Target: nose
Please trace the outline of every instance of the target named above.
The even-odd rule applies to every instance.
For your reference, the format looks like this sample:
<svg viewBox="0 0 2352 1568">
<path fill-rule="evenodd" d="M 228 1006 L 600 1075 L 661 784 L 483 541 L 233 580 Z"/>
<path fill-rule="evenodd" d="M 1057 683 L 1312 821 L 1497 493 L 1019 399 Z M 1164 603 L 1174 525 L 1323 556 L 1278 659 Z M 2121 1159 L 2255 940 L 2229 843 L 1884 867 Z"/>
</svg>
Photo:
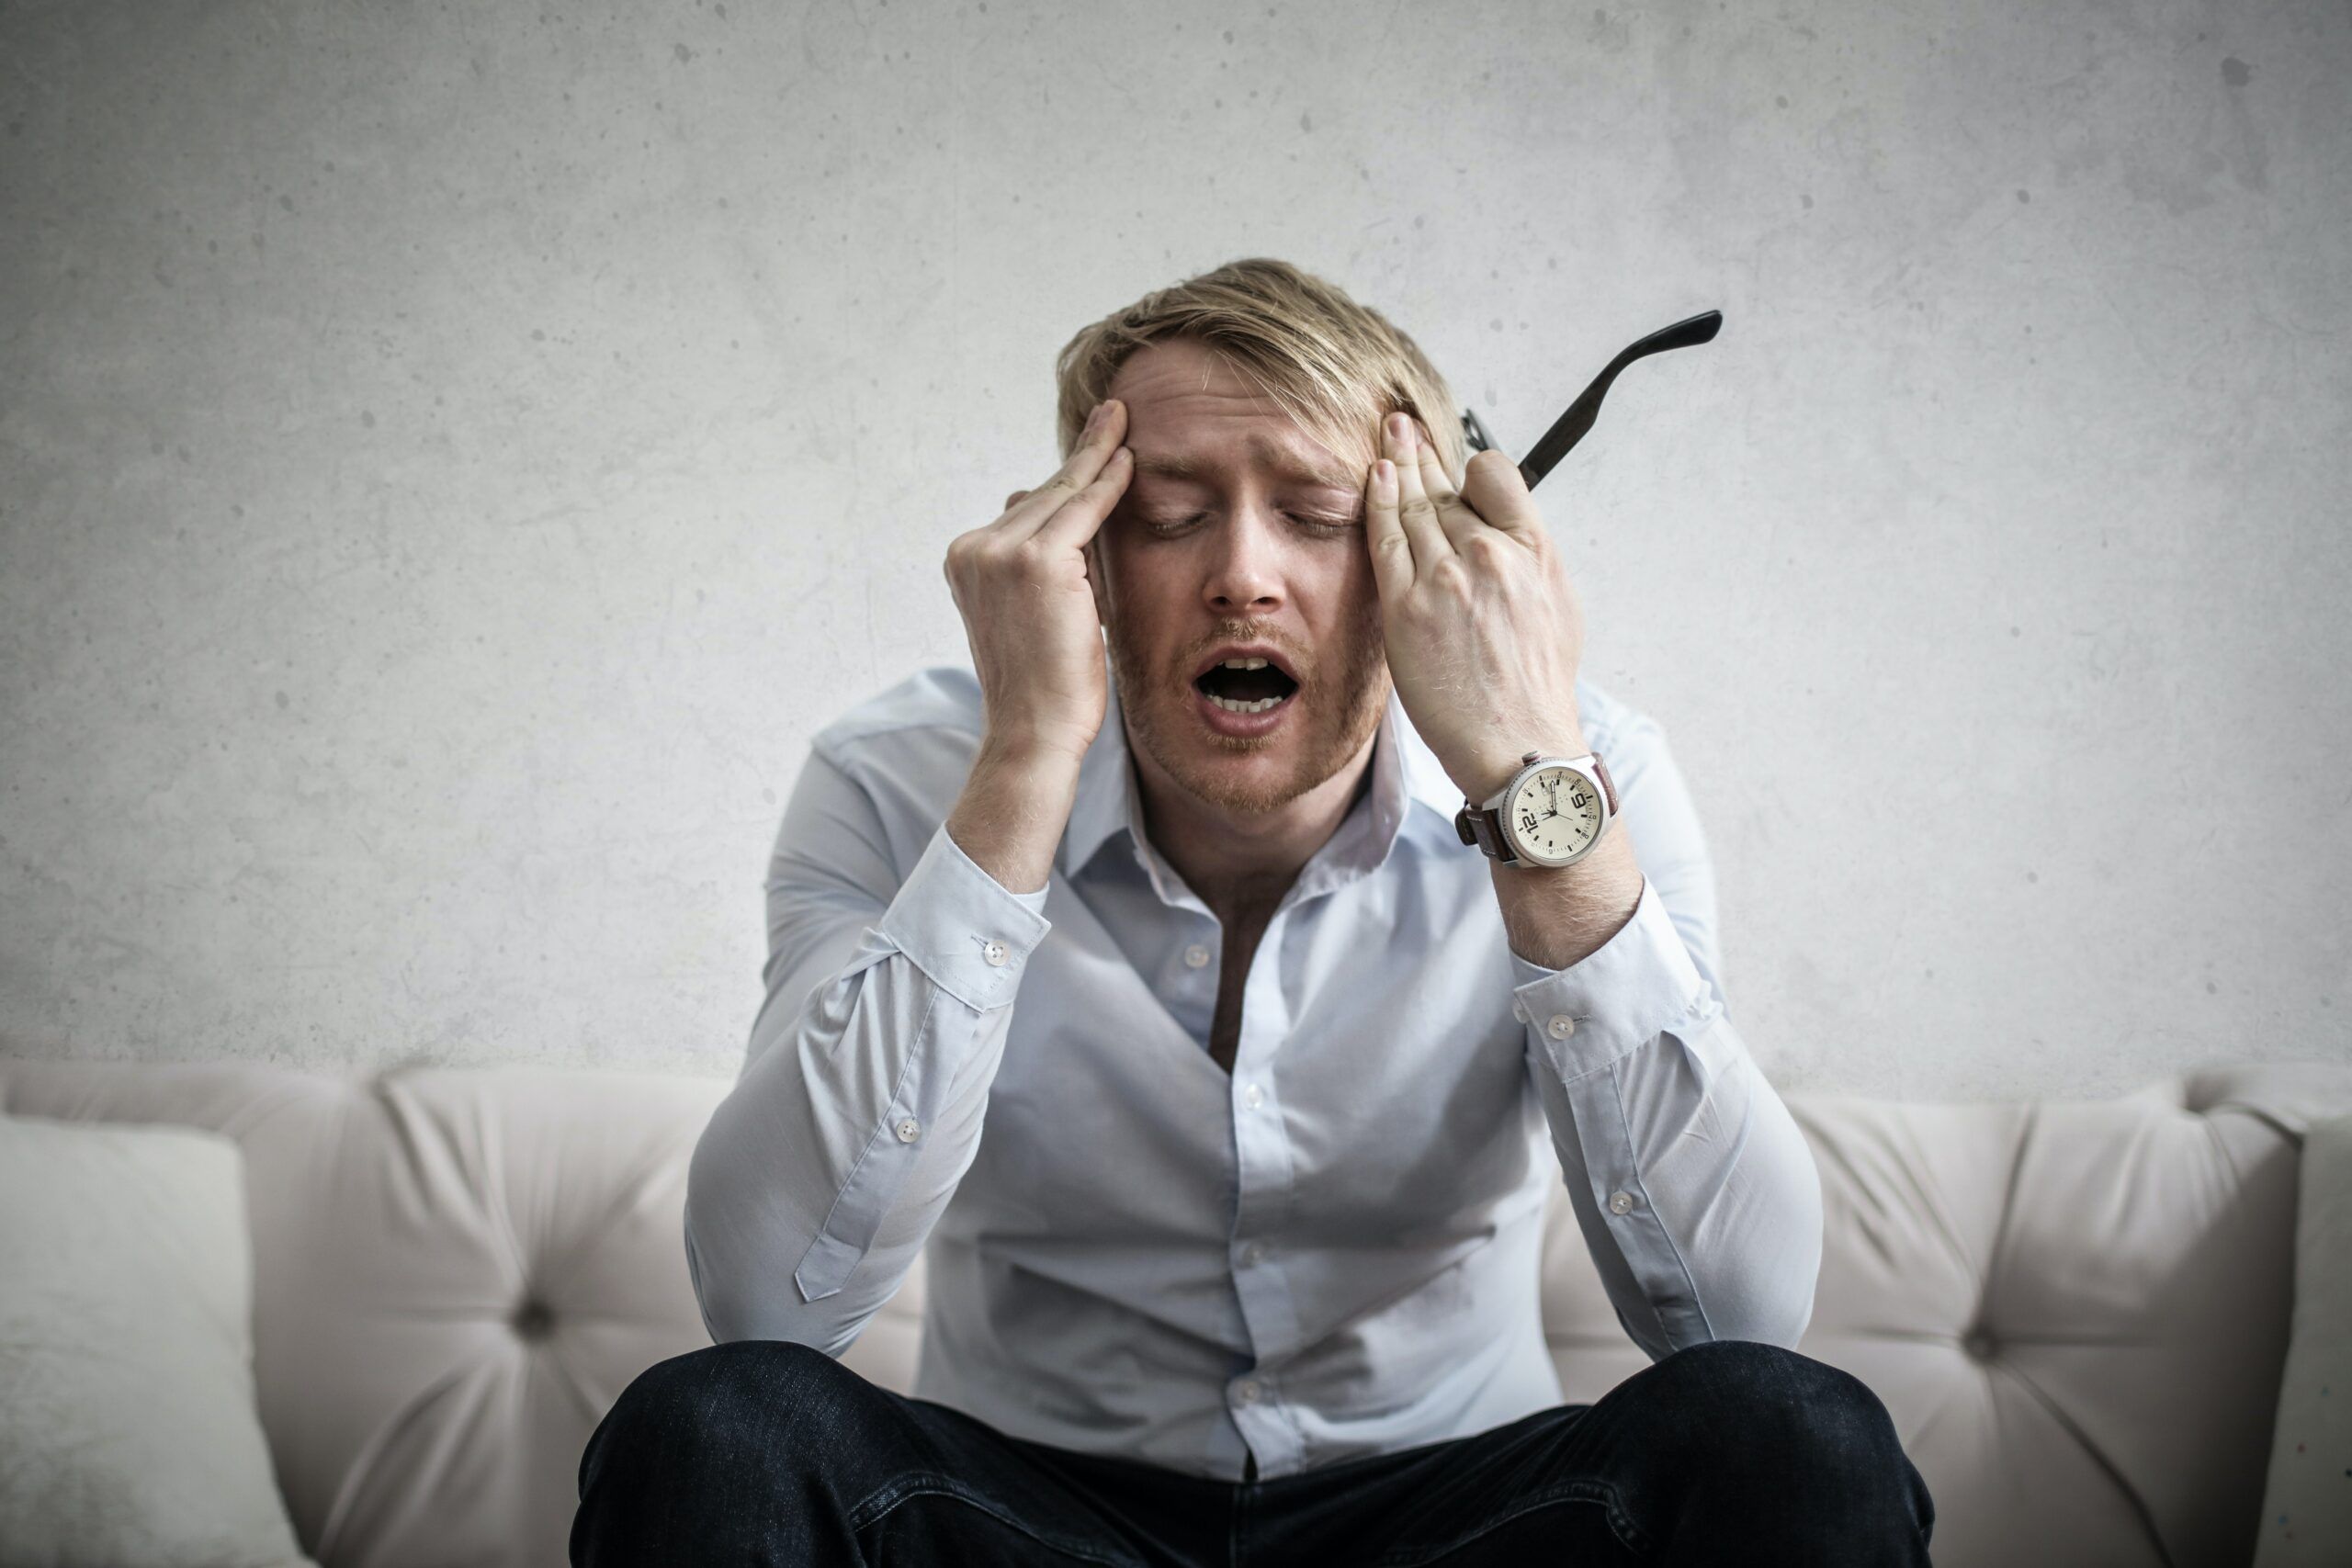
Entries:
<svg viewBox="0 0 2352 1568">
<path fill-rule="evenodd" d="M 1204 602 L 1213 612 L 1227 617 L 1259 615 L 1279 608 L 1283 604 L 1279 520 L 1260 507 L 1238 508 L 1217 531 L 1204 584 Z"/>
</svg>

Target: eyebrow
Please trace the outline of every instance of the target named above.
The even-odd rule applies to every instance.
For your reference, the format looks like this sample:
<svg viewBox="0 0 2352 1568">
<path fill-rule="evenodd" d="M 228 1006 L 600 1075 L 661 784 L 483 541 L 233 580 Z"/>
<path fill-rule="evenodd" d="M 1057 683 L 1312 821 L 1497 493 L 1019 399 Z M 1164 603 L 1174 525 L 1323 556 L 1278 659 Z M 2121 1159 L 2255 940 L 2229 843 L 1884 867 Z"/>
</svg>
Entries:
<svg viewBox="0 0 2352 1568">
<path fill-rule="evenodd" d="M 1358 480 L 1340 468 L 1307 462 L 1260 435 L 1250 440 L 1250 450 L 1284 477 L 1326 486 L 1351 493 L 1362 488 Z M 1184 456 L 1156 456 L 1136 452 L 1134 459 L 1137 471 L 1188 480 L 1200 479 L 1212 467 Z"/>
</svg>

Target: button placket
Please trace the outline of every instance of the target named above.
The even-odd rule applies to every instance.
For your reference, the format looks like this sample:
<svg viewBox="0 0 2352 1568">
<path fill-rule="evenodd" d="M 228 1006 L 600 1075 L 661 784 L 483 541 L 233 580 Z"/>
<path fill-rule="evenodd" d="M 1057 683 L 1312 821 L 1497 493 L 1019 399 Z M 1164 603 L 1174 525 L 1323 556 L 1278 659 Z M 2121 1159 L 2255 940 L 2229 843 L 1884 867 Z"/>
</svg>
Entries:
<svg viewBox="0 0 2352 1568">
<path fill-rule="evenodd" d="M 1242 1023 L 1230 1080 L 1226 1086 L 1227 1113 L 1232 1119 L 1235 1195 L 1231 1235 L 1244 1244 L 1283 1235 L 1295 1186 L 1294 1161 L 1275 1068 L 1282 1043 L 1293 1028 L 1289 1001 L 1283 991 L 1282 957 L 1293 912 L 1282 908 L 1267 922 L 1245 976 L 1227 973 L 1223 978 L 1243 984 Z M 1241 1250 L 1237 1247 L 1227 1254 L 1250 1353 L 1261 1362 L 1294 1352 L 1302 1341 L 1299 1315 L 1282 1269 L 1240 1264 Z M 1262 1464 L 1268 1460 L 1267 1433 L 1255 1432 L 1250 1439 Z M 1272 1438 L 1278 1450 L 1289 1440 L 1277 1435 Z"/>
</svg>

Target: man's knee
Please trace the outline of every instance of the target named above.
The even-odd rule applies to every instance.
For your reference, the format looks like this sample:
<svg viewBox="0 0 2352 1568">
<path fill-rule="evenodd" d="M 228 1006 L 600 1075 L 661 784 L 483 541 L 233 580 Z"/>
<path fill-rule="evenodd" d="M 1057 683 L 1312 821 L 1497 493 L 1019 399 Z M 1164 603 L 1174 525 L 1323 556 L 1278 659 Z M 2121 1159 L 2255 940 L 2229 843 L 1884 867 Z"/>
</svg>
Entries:
<svg viewBox="0 0 2352 1568">
<path fill-rule="evenodd" d="M 1729 1549 L 1711 1532 L 1710 1519 L 1735 1516 L 1752 1536 L 1742 1549 L 1755 1562 L 1862 1560 L 1924 1562 L 1935 1508 L 1924 1480 L 1904 1452 L 1889 1412 L 1869 1386 L 1849 1373 L 1796 1351 L 1760 1342 L 1724 1340 L 1687 1347 L 1627 1381 L 1628 1404 L 1623 1414 L 1638 1449 L 1659 1461 L 1645 1472 L 1655 1496 L 1676 1497 L 1675 1508 L 1653 1509 L 1651 1529 L 1688 1548 Z"/>
<path fill-rule="evenodd" d="M 594 1470 L 621 1456 L 662 1455 L 666 1466 L 684 1462 L 690 1469 L 707 1451 L 759 1455 L 768 1464 L 793 1468 L 840 1454 L 876 1421 L 888 1397 L 853 1371 L 815 1348 L 791 1342 L 747 1340 L 715 1345 L 659 1362 L 632 1381 L 600 1425 L 582 1457 L 582 1480 L 584 1490 Z"/>
<path fill-rule="evenodd" d="M 1645 1374 L 1659 1380 L 1658 1400 L 1688 1435 L 1730 1453 L 1770 1451 L 1777 1464 L 1801 1466 L 1809 1461 L 1842 1470 L 1858 1463 L 1888 1463 L 1902 1453 L 1889 1412 L 1867 1384 L 1842 1370 L 1782 1347 L 1753 1341 L 1718 1340 L 1686 1348 L 1650 1368 Z"/>
<path fill-rule="evenodd" d="M 893 1397 L 815 1349 L 785 1341 L 741 1341 L 710 1347 L 657 1363 L 632 1381 L 593 1435 L 582 1458 L 571 1550 L 574 1564 L 808 1560 L 820 1540 L 839 1545 L 841 1501 L 869 1490 L 883 1436 L 903 1417 Z"/>
</svg>

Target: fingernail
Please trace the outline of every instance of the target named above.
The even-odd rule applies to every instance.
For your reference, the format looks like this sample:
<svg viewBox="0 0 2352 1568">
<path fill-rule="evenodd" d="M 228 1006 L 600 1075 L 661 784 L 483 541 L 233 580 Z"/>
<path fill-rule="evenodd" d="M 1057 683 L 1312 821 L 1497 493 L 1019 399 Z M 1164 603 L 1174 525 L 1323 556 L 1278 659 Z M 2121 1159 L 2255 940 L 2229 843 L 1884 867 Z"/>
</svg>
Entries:
<svg viewBox="0 0 2352 1568">
<path fill-rule="evenodd" d="M 1090 412 L 1084 427 L 1084 434 L 1091 434 L 1100 426 L 1103 414 L 1103 404 L 1099 401 Z"/>
</svg>

